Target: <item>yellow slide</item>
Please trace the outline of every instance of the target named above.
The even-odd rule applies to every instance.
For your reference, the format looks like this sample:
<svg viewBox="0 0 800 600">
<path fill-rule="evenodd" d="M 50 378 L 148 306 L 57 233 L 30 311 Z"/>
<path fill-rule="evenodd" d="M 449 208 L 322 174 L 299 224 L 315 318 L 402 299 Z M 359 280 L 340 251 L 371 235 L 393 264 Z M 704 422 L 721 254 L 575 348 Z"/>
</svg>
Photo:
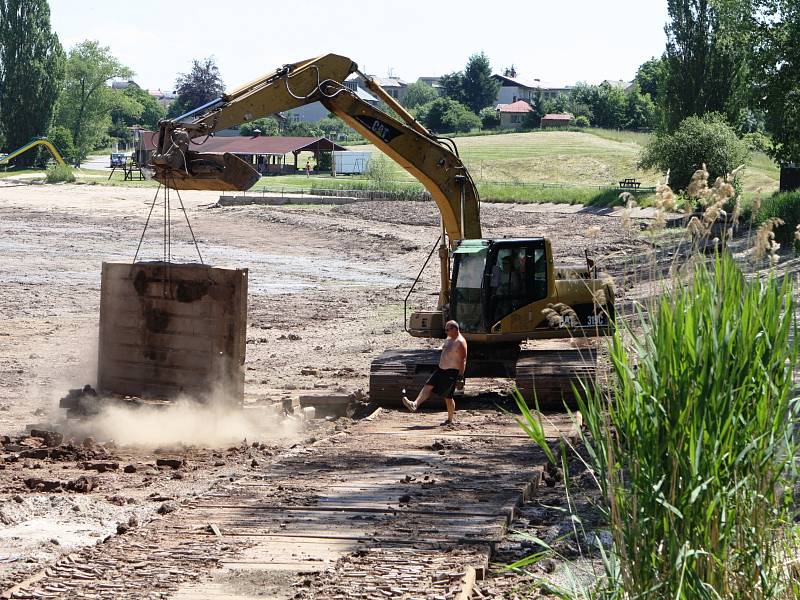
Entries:
<svg viewBox="0 0 800 600">
<path fill-rule="evenodd" d="M 27 151 L 37 146 L 41 145 L 47 148 L 57 163 L 64 165 L 65 162 L 55 146 L 46 138 L 36 138 L 21 147 L 6 155 L 0 155 L 0 165 L 6 163 Z"/>
</svg>

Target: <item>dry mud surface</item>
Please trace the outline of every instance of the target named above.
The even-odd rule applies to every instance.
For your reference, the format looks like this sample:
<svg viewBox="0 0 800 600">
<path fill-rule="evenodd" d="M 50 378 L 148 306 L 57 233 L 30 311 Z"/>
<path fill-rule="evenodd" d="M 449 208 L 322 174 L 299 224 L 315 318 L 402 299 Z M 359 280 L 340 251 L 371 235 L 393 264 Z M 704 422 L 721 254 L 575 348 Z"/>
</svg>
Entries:
<svg viewBox="0 0 800 600">
<path fill-rule="evenodd" d="M 57 401 L 68 389 L 94 382 L 101 262 L 133 259 L 155 190 L 93 186 L 0 185 L 0 434 L 8 436 L 0 453 L 0 593 L 48 568 L 52 584 L 38 588 L 40 597 L 131 597 L 103 569 L 143 586 L 141 597 L 195 597 L 184 584 L 206 581 L 228 556 L 240 556 L 248 545 L 222 536 L 172 535 L 168 527 L 180 525 L 183 505 L 247 478 L 272 476 L 274 465 L 296 464 L 297 452 L 313 452 L 314 444 L 342 433 L 355 451 L 368 442 L 357 439 L 364 426 L 347 419 L 310 421 L 281 415 L 280 401 L 314 393 L 347 394 L 367 387 L 370 361 L 387 348 L 433 346 L 430 342 L 408 338 L 402 328 L 404 296 L 438 236 L 437 213 L 431 203 L 367 202 L 337 207 L 214 207 L 216 194 L 187 191 L 182 198 L 206 263 L 250 269 L 245 413 L 236 416 L 165 414 L 168 425 L 138 416 L 122 416 L 98 429 L 62 425 Z M 557 262 L 582 263 L 585 249 L 602 261 L 638 254 L 645 247 L 612 216 L 566 207 L 483 205 L 484 236 L 551 236 Z M 302 578 L 282 572 L 262 576 L 229 597 L 263 597 L 328 597 L 330 581 L 313 574 Z M 315 471 L 298 467 L 292 485 L 270 490 L 269 501 L 302 503 L 318 495 Z M 172 197 L 172 259 L 178 263 L 198 260 L 179 205 Z M 546 527 L 555 539 L 563 539 L 563 518 L 530 501 L 522 507 L 519 526 Z M 143 259 L 162 259 L 163 205 L 156 205 L 140 254 Z M 476 585 L 490 597 L 520 597 L 518 579 L 487 571 L 487 579 Z M 379 570 L 384 559 L 344 552 L 328 574 Z M 30 424 L 58 427 L 66 436 L 54 452 L 25 435 Z M 438 557 L 440 573 L 452 574 L 454 585 L 420 597 L 455 597 L 465 561 Z M 431 264 L 414 299 L 416 307 L 434 305 L 438 274 Z M 505 561 L 529 551 L 525 542 L 504 536 L 494 546 Z M 488 446 L 477 436 L 459 439 L 458 453 L 487 452 Z M 471 416 L 473 431 L 496 418 L 492 402 Z M 405 427 L 414 416 L 388 411 L 381 416 L 387 427 Z M 203 422 L 216 425 L 187 446 L 187 430 L 200 428 Z M 385 597 L 413 597 L 413 592 L 382 590 L 379 582 L 374 592 Z M 86 581 L 101 579 L 78 593 L 63 581 Z M 225 577 L 216 573 L 217 592 L 225 587 Z M 594 237 L 586 234 L 592 226 L 601 230 Z M 481 391 L 467 386 L 468 397 Z M 349 598 L 347 586 L 336 594 Z M 415 574 L 413 559 L 406 576 Z"/>
</svg>

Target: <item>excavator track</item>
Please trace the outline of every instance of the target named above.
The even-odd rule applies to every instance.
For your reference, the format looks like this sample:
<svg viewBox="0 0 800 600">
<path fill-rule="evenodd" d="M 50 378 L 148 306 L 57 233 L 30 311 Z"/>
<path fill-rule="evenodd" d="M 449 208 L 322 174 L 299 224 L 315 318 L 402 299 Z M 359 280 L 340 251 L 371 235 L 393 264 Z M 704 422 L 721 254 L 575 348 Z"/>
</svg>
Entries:
<svg viewBox="0 0 800 600">
<path fill-rule="evenodd" d="M 584 385 L 593 385 L 596 379 L 597 369 L 597 350 L 593 348 L 536 349 L 522 351 L 516 365 L 515 385 L 531 407 L 536 403 L 543 410 L 563 410 L 564 406 L 577 407 L 573 386 L 582 391 Z"/>
<path fill-rule="evenodd" d="M 370 385 L 369 390 L 370 400 L 384 407 L 401 407 L 403 395 L 414 398 L 438 365 L 440 354 L 440 350 L 392 349 L 383 352 L 379 357 L 372 362 L 370 373 Z"/>
<path fill-rule="evenodd" d="M 597 350 L 591 345 L 581 348 L 572 348 L 568 341 L 546 341 L 539 347 L 528 347 L 510 352 L 507 347 L 493 354 L 484 346 L 475 358 L 470 358 L 467 367 L 467 378 L 500 378 L 513 379 L 516 386 L 531 406 L 536 402 L 542 410 L 562 410 L 564 406 L 575 407 L 574 385 L 580 389 L 583 384 L 593 384 L 596 378 L 597 366 Z M 386 351 L 372 362 L 370 376 L 370 400 L 384 407 L 402 407 L 402 396 L 414 397 L 437 366 L 440 354 L 438 350 L 391 349 Z M 431 398 L 431 406 L 442 400 Z"/>
</svg>

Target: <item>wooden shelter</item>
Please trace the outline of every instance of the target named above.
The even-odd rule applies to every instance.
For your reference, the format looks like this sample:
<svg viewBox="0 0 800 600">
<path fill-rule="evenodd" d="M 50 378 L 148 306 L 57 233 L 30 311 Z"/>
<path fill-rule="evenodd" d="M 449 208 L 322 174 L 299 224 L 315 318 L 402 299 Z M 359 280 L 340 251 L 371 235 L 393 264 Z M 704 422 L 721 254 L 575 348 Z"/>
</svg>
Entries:
<svg viewBox="0 0 800 600">
<path fill-rule="evenodd" d="M 325 137 L 271 136 L 250 136 L 201 137 L 192 141 L 191 149 L 199 152 L 220 153 L 228 152 L 236 155 L 252 165 L 263 174 L 292 174 L 304 167 L 298 165 L 298 157 L 301 152 L 312 152 L 318 164 L 321 152 L 344 151 L 348 150 Z M 157 135 L 155 132 L 143 132 L 141 139 L 146 149 L 151 153 L 155 151 Z M 286 156 L 291 154 L 294 159 L 287 163 Z"/>
</svg>

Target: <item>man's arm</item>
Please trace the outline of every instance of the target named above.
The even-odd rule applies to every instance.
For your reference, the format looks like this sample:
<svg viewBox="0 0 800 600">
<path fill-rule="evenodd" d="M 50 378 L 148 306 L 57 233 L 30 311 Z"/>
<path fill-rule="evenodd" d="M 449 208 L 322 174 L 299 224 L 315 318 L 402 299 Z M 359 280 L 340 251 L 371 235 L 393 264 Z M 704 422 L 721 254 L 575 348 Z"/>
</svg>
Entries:
<svg viewBox="0 0 800 600">
<path fill-rule="evenodd" d="M 459 369 L 459 376 L 457 384 L 456 389 L 460 390 L 464 390 L 464 376 L 467 358 L 467 346 L 465 340 L 461 340 L 459 344 L 458 350 L 462 358 L 461 363 Z"/>
</svg>

